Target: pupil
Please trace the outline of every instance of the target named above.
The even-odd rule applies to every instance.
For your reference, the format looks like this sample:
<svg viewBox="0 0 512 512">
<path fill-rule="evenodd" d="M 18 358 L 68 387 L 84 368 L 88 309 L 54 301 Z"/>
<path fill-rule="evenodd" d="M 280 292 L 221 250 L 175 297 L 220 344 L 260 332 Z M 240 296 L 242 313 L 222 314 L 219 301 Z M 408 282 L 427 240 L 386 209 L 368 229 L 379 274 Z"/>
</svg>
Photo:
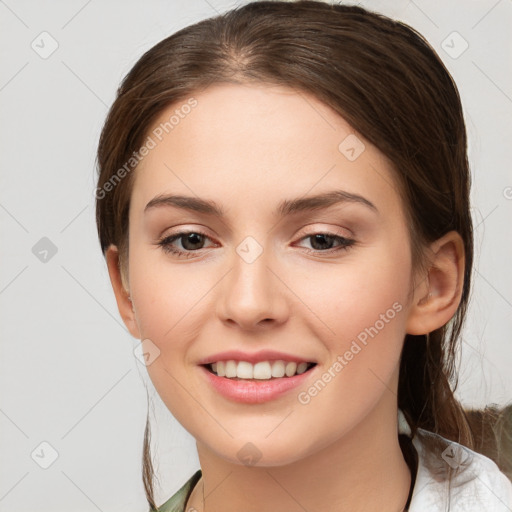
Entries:
<svg viewBox="0 0 512 512">
<path fill-rule="evenodd" d="M 313 241 L 312 245 L 314 249 L 318 250 L 320 249 L 331 248 L 326 246 L 330 246 L 334 239 L 334 237 L 329 235 L 319 234 L 313 236 Z M 315 244 L 319 245 L 321 247 L 315 247 Z"/>
<path fill-rule="evenodd" d="M 194 247 L 194 245 L 201 244 L 201 236 L 203 236 L 196 233 L 190 233 L 187 235 L 185 235 L 183 244 L 184 248 L 190 250 L 196 249 L 199 247 Z M 192 247 L 190 245 L 191 243 Z"/>
</svg>

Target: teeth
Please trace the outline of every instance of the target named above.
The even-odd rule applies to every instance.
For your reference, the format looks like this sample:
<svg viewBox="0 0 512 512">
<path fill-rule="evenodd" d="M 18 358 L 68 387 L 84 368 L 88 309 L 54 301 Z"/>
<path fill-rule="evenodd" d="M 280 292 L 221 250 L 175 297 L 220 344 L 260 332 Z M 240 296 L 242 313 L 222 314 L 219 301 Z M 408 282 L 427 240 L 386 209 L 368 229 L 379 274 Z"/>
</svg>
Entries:
<svg viewBox="0 0 512 512">
<path fill-rule="evenodd" d="M 291 377 L 292 376 L 296 373 L 297 365 L 296 363 L 292 362 L 288 362 L 286 365 L 285 369 L 285 373 L 287 377 Z"/>
<path fill-rule="evenodd" d="M 279 361 L 275 361 L 272 365 L 271 372 L 272 377 L 281 378 L 279 377 L 284 377 L 285 373 L 285 365 L 284 361 L 278 360 Z"/>
<path fill-rule="evenodd" d="M 271 378 L 271 366 L 269 362 L 265 361 L 266 362 L 259 362 L 254 365 L 253 372 L 253 379 L 267 380 Z"/>
<path fill-rule="evenodd" d="M 230 378 L 238 377 L 237 376 L 237 364 L 234 360 L 230 360 L 225 363 L 225 377 Z"/>
<path fill-rule="evenodd" d="M 308 364 L 304 362 L 297 364 L 297 374 L 301 374 L 305 372 L 307 368 Z"/>
<path fill-rule="evenodd" d="M 238 364 L 237 368 L 236 375 L 238 378 L 247 379 L 252 379 L 253 377 L 253 366 L 249 363 L 244 361 L 240 361 Z"/>
<path fill-rule="evenodd" d="M 270 361 L 262 361 L 254 364 L 244 361 L 227 360 L 229 361 L 219 361 L 210 365 L 211 370 L 220 377 L 245 379 L 268 380 L 274 378 L 291 377 L 295 375 L 304 373 L 310 367 L 310 363 L 303 362 L 299 363 L 293 362 L 286 362 L 282 360 Z"/>
</svg>

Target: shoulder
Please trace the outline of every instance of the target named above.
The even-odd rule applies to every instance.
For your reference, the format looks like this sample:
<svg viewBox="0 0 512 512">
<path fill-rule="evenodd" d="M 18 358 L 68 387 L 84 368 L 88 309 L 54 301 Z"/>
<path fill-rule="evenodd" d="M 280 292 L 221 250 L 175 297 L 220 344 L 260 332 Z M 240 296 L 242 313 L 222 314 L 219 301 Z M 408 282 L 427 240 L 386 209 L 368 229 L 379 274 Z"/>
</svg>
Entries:
<svg viewBox="0 0 512 512">
<path fill-rule="evenodd" d="M 201 476 L 201 470 L 197 470 L 190 478 L 172 497 L 168 499 L 165 503 L 158 507 L 158 512 L 185 512 L 186 503 L 195 485 L 199 480 Z M 153 509 L 149 512 L 155 512 Z"/>
<path fill-rule="evenodd" d="M 409 510 L 413 512 L 422 512 L 426 510 L 433 512 L 449 510 L 453 512 L 474 512 L 484 510 L 499 512 L 510 512 L 512 508 L 512 483 L 491 459 L 458 443 L 450 441 L 439 435 L 419 428 L 413 440 L 413 444 L 418 454 L 418 466 L 416 480 Z"/>
</svg>

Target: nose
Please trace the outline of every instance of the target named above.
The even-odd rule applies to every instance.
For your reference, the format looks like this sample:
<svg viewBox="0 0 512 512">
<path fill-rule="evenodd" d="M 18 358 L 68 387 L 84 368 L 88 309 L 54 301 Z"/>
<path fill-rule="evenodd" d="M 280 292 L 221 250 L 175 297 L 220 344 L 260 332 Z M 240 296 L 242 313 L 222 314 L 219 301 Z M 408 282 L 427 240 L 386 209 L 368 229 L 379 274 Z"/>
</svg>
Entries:
<svg viewBox="0 0 512 512">
<path fill-rule="evenodd" d="M 217 315 L 225 323 L 246 330 L 259 330 L 278 326 L 286 322 L 289 312 L 286 294 L 286 286 L 272 262 L 269 254 L 264 250 L 260 256 L 252 262 L 248 262 L 235 251 L 232 260 L 231 270 L 221 283 L 217 305 Z"/>
</svg>

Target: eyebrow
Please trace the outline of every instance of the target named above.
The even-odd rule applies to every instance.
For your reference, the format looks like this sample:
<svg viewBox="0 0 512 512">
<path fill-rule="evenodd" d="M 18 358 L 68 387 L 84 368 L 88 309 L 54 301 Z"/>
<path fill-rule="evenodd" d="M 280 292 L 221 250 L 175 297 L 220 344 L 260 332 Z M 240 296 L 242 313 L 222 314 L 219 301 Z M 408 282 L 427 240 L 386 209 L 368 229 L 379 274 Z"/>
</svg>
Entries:
<svg viewBox="0 0 512 512">
<path fill-rule="evenodd" d="M 327 208 L 336 204 L 345 203 L 354 203 L 363 205 L 378 214 L 379 212 L 376 206 L 367 199 L 360 195 L 341 190 L 335 190 L 321 194 L 282 201 L 275 210 L 274 215 L 282 217 L 305 211 L 310 211 Z M 214 201 L 189 196 L 175 195 L 158 195 L 147 203 L 144 212 L 154 208 L 168 206 L 180 208 L 218 217 L 225 217 L 226 211 Z"/>
</svg>

